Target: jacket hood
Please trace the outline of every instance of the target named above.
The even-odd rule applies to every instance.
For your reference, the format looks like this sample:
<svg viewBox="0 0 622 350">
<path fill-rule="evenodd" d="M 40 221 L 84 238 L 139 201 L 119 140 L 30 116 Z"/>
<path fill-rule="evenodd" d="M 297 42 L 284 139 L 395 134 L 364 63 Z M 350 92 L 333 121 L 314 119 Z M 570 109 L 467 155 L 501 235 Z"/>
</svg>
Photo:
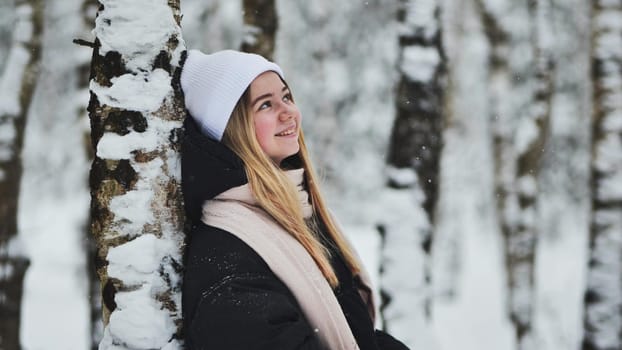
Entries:
<svg viewBox="0 0 622 350">
<path fill-rule="evenodd" d="M 188 115 L 184 122 L 184 136 L 181 151 L 181 158 L 182 188 L 186 213 L 191 222 L 198 222 L 201 217 L 202 206 L 204 202 L 230 189 L 248 183 L 242 160 L 231 150 L 223 144 L 204 135 L 193 118 Z"/>
</svg>

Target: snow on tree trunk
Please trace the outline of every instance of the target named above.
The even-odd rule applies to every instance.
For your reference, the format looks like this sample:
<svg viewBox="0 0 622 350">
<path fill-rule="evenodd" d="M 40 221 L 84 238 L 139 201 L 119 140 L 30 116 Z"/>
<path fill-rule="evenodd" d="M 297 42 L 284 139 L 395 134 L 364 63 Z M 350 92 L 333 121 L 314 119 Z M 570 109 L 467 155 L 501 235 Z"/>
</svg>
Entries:
<svg viewBox="0 0 622 350">
<path fill-rule="evenodd" d="M 275 44 L 275 36 L 278 26 L 278 21 L 275 0 L 243 0 L 245 33 L 241 47 L 241 51 L 256 53 L 261 55 L 271 60 L 273 56 Z"/>
<path fill-rule="evenodd" d="M 424 207 L 430 222 L 434 222 L 434 210 L 438 194 L 438 178 L 440 154 L 442 146 L 443 96 L 446 60 L 442 47 L 440 21 L 440 8 L 434 0 L 402 0 L 402 7 L 399 11 L 398 18 L 402 26 L 399 37 L 400 53 L 399 71 L 401 75 L 397 86 L 396 107 L 396 119 L 394 123 L 389 147 L 388 164 L 399 169 L 414 169 L 421 182 L 419 185 L 425 194 Z M 411 186 L 397 182 L 389 182 L 391 187 L 401 188 Z M 429 253 L 430 238 L 426 240 L 424 250 Z"/>
<path fill-rule="evenodd" d="M 534 75 L 531 65 L 536 50 L 533 41 L 538 35 L 532 35 L 530 28 L 532 22 L 527 1 L 502 1 L 478 0 L 481 14 L 490 46 L 489 90 L 494 138 L 495 168 L 495 185 L 500 225 L 505 241 L 505 255 L 508 278 L 509 299 L 508 304 L 510 320 L 514 323 L 519 349 L 529 348 L 527 337 L 532 327 L 534 267 L 535 248 L 537 240 L 535 223 L 536 213 L 537 178 L 547 122 L 548 102 L 550 91 L 550 79 L 547 66 L 539 68 L 538 91 L 534 94 L 529 83 Z"/>
<path fill-rule="evenodd" d="M 95 27 L 96 45 L 92 63 L 91 97 L 89 108 L 95 157 L 90 174 L 92 230 L 98 244 L 97 267 L 103 291 L 103 316 L 105 327 L 100 349 L 180 349 L 181 307 L 180 303 L 181 251 L 183 243 L 183 211 L 180 188 L 179 146 L 184 110 L 179 83 L 180 65 L 183 60 L 184 45 L 180 31 L 179 1 L 117 0 L 99 0 L 102 6 L 98 12 Z"/>
<path fill-rule="evenodd" d="M 399 217 L 384 219 L 380 225 L 383 242 L 381 257 L 381 287 L 383 299 L 382 310 L 386 328 L 391 331 L 397 329 L 408 343 L 414 344 L 419 334 L 414 335 L 408 328 L 413 324 L 424 325 L 431 316 L 431 250 L 435 208 L 438 196 L 439 167 L 442 144 L 443 110 L 444 106 L 443 95 L 446 61 L 441 42 L 440 9 L 435 0 L 411 0 L 401 2 L 402 7 L 398 10 L 400 56 L 398 61 L 399 81 L 397 85 L 396 116 L 389 144 L 386 196 L 395 196 L 397 200 L 387 201 L 396 207 L 386 211 L 399 212 Z M 415 256 L 419 257 L 410 266 L 415 272 L 407 283 L 401 270 L 394 266 L 411 260 Z M 404 219 L 417 216 L 416 220 Z"/>
<path fill-rule="evenodd" d="M 20 349 L 19 333 L 23 279 L 29 262 L 23 251 L 19 240 L 17 222 L 19 192 L 22 173 L 21 152 L 23 145 L 24 128 L 39 71 L 41 48 L 41 38 L 43 27 L 43 0 L 20 0 L 15 2 L 17 21 L 13 33 L 12 44 L 0 82 L 0 251 L 0 313 L 2 317 L 0 324 L 0 349 Z"/>
<path fill-rule="evenodd" d="M 622 25 L 622 2 L 609 0 L 592 0 L 592 72 L 593 90 L 591 187 L 592 191 L 592 207 L 590 233 L 590 254 L 587 287 L 585 297 L 584 336 L 582 350 L 622 349 Z"/>
<path fill-rule="evenodd" d="M 532 329 L 535 350 L 579 349 L 581 345 L 588 255 L 589 217 L 591 196 L 589 189 L 589 182 L 591 91 L 589 62 L 590 42 L 589 21 L 590 15 L 589 2 L 581 0 L 550 0 L 539 4 L 542 11 L 534 16 L 534 28 L 544 21 L 551 35 L 543 46 L 553 60 L 553 90 L 551 98 L 550 126 L 539 172 L 537 221 L 538 229 L 534 287 L 535 298 Z M 533 62 L 534 70 L 540 65 L 538 61 Z M 536 89 L 537 78 L 533 84 Z"/>
<path fill-rule="evenodd" d="M 529 0 L 528 8 L 531 18 L 535 20 L 532 26 L 531 44 L 534 55 L 535 69 L 532 79 L 532 101 L 525 114 L 521 116 L 516 127 L 514 145 L 517 156 L 517 177 L 514 186 L 518 200 L 517 225 L 508 225 L 505 231 L 506 239 L 506 261 L 509 271 L 511 317 L 517 328 L 518 349 L 534 349 L 533 340 L 530 333 L 533 327 L 535 264 L 535 245 L 538 240 L 538 211 L 539 175 L 546 142 L 550 127 L 551 101 L 553 90 L 553 63 L 550 50 L 551 31 L 549 24 L 551 20 L 549 0 Z"/>
</svg>

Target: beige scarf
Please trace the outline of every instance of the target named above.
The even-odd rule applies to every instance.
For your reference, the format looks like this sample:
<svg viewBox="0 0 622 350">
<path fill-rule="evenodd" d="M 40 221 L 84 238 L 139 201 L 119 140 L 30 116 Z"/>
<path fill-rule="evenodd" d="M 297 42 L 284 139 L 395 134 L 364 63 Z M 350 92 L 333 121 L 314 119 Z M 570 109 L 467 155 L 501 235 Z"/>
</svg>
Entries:
<svg viewBox="0 0 622 350">
<path fill-rule="evenodd" d="M 329 349 L 358 349 L 358 346 L 333 291 L 312 258 L 298 241 L 286 231 L 266 212 L 260 207 L 250 191 L 249 185 L 245 184 L 231 189 L 206 202 L 203 207 L 203 215 L 202 220 L 205 224 L 225 230 L 237 236 L 259 254 L 275 274 L 292 292 L 302 309 L 306 317 L 324 346 Z M 302 187 L 304 169 L 297 169 L 286 172 L 291 181 L 297 185 L 299 196 L 305 218 L 311 217 L 312 211 L 308 201 L 308 194 Z M 362 293 L 369 309 L 373 310 L 373 301 L 370 295 Z M 369 286 L 368 276 L 363 272 L 360 279 Z M 372 320 L 375 315 L 371 312 Z"/>
</svg>

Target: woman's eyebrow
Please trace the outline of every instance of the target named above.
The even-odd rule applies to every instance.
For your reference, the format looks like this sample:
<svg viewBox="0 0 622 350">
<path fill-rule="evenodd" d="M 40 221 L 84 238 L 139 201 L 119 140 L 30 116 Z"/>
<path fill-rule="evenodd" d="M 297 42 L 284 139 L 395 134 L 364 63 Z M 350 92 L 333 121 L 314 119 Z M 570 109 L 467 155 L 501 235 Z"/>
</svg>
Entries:
<svg viewBox="0 0 622 350">
<path fill-rule="evenodd" d="M 273 96 L 273 94 L 271 93 L 268 93 L 261 95 L 254 99 L 251 104 L 251 107 L 254 107 L 255 104 L 261 100 L 265 98 Z M 290 89 L 286 86 L 284 86 L 281 91 L 283 92 Z"/>
</svg>

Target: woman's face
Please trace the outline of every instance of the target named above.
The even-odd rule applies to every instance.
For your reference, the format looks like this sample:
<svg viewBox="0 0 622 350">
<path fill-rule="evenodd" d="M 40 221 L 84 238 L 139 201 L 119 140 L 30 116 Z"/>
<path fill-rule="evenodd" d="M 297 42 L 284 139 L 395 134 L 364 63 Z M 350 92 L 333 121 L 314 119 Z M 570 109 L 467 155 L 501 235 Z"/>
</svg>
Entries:
<svg viewBox="0 0 622 350">
<path fill-rule="evenodd" d="M 301 125 L 301 116 L 297 107 L 294 103 L 289 89 L 281 80 L 277 73 L 269 71 L 258 76 L 250 85 L 250 109 L 254 124 L 256 137 L 263 151 L 278 165 L 286 158 L 297 153 L 299 149 L 298 137 Z"/>
</svg>

